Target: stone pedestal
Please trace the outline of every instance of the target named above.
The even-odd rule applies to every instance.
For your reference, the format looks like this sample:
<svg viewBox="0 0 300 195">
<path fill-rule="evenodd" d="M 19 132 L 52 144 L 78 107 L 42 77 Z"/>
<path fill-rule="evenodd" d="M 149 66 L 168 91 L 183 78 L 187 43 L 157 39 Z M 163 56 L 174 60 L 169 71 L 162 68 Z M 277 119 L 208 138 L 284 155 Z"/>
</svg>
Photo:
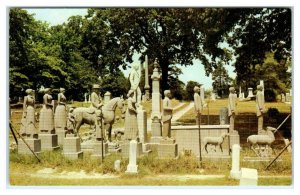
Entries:
<svg viewBox="0 0 300 195">
<path fill-rule="evenodd" d="M 83 157 L 83 152 L 81 150 L 80 139 L 79 137 L 75 137 L 73 133 L 72 135 L 68 135 L 64 138 L 63 151 L 64 156 L 70 159 L 75 160 Z"/>
<path fill-rule="evenodd" d="M 51 151 L 55 150 L 59 148 L 58 143 L 58 138 L 57 134 L 39 134 L 39 137 L 41 141 L 41 150 L 44 151 Z"/>
<path fill-rule="evenodd" d="M 125 173 L 128 174 L 136 174 L 139 172 L 137 171 L 138 165 L 136 164 L 137 156 L 137 141 L 135 140 L 131 140 L 130 143 L 129 159 L 129 163 L 127 167 L 127 169 Z"/>
<path fill-rule="evenodd" d="M 230 149 L 232 149 L 232 146 L 235 144 L 240 145 L 240 137 L 238 133 L 238 131 L 234 130 L 232 131 L 231 132 L 230 130 L 229 135 Z"/>
<path fill-rule="evenodd" d="M 263 116 L 259 116 L 258 119 L 258 135 L 260 131 L 263 130 Z"/>
<path fill-rule="evenodd" d="M 57 137 L 58 145 L 62 145 L 60 146 L 64 145 L 64 141 L 66 133 L 67 132 L 63 129 L 56 129 L 55 131 L 57 135 Z"/>
<path fill-rule="evenodd" d="M 248 94 L 247 98 L 251 98 L 254 97 L 253 92 L 253 88 L 248 88 Z"/>
<path fill-rule="evenodd" d="M 147 142 L 147 114 L 145 110 L 139 108 L 138 110 L 137 108 L 137 115 L 138 129 L 138 133 L 139 141 L 144 144 L 145 143 Z"/>
<path fill-rule="evenodd" d="M 234 179 L 240 179 L 241 174 L 240 167 L 240 146 L 238 144 L 234 144 L 232 147 L 232 167 L 230 173 L 230 177 Z"/>
<path fill-rule="evenodd" d="M 228 108 L 226 107 L 224 107 L 220 109 L 219 114 L 220 112 L 219 116 L 220 120 L 220 125 L 230 124 L 229 123 L 228 112 Z"/>
<path fill-rule="evenodd" d="M 258 177 L 258 173 L 256 169 L 242 168 L 241 171 L 240 186 L 257 186 Z"/>
<path fill-rule="evenodd" d="M 122 156 L 127 158 L 129 156 L 130 150 L 130 142 L 126 141 L 124 141 L 124 142 L 120 144 L 121 152 Z M 136 152 L 137 157 L 141 156 L 143 153 L 143 147 L 141 142 L 137 142 L 137 146 L 135 147 L 137 147 Z"/>
<path fill-rule="evenodd" d="M 91 156 L 92 158 L 101 159 L 102 157 L 102 145 L 101 141 L 94 141 L 93 146 L 93 154 Z M 108 143 L 103 143 L 103 157 L 107 156 L 108 154 Z"/>
<path fill-rule="evenodd" d="M 178 146 L 174 139 L 164 139 L 159 142 L 161 143 L 157 145 L 158 158 L 160 159 L 173 158 L 177 158 L 178 156 Z"/>
<path fill-rule="evenodd" d="M 40 153 L 41 151 L 41 141 L 40 139 L 30 138 L 25 138 L 26 143 L 27 143 L 32 150 L 36 153 Z M 19 138 L 18 143 L 18 154 L 32 154 L 32 153 L 28 147 L 21 138 L 20 140 Z"/>
</svg>

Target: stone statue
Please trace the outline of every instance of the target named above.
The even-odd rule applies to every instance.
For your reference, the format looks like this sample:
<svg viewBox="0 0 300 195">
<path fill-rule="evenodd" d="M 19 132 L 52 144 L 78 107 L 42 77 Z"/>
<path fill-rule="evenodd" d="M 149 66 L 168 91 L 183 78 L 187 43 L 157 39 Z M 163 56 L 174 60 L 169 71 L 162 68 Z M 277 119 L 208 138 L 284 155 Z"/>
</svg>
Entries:
<svg viewBox="0 0 300 195">
<path fill-rule="evenodd" d="M 28 89 L 24 92 L 26 92 L 27 96 L 24 97 L 23 110 L 23 114 L 21 122 L 22 126 L 21 130 L 20 131 L 22 136 L 30 137 L 32 138 L 35 136 L 37 136 L 38 132 L 35 126 L 35 91 L 31 89 Z"/>
<path fill-rule="evenodd" d="M 204 104 L 205 104 L 203 99 L 201 97 L 199 93 L 200 93 L 200 87 L 196 86 L 194 88 L 194 103 L 196 118 L 196 124 L 198 124 L 200 117 L 201 119 L 201 115 L 203 108 Z"/>
<path fill-rule="evenodd" d="M 141 69 L 138 64 L 134 64 L 130 73 L 129 78 L 131 86 L 131 88 L 130 89 L 134 91 L 134 95 L 133 97 L 138 106 L 140 105 L 141 99 L 141 91 L 139 85 L 141 77 Z"/>
<path fill-rule="evenodd" d="M 74 108 L 70 108 L 69 110 L 67 123 L 67 132 L 65 133 L 70 134 L 75 134 L 75 116 L 73 110 L 74 112 Z"/>
<path fill-rule="evenodd" d="M 235 90 L 234 87 L 230 87 L 229 90 L 230 93 L 228 99 L 228 115 L 230 119 L 230 129 L 229 129 L 230 131 L 234 131 L 234 123 L 236 112 L 237 99 L 237 95 Z"/>
<path fill-rule="evenodd" d="M 171 128 L 171 123 L 173 108 L 171 106 L 171 102 L 170 97 L 171 99 L 171 94 L 170 90 L 165 90 L 164 93 L 165 99 L 164 97 L 163 104 L 163 111 L 162 115 L 163 129 L 162 134 L 163 138 L 170 138 L 171 134 L 170 130 Z"/>
<path fill-rule="evenodd" d="M 134 91 L 130 89 L 127 95 L 128 99 L 127 100 L 127 105 L 128 105 L 125 116 L 125 126 L 124 139 L 127 140 L 136 140 L 138 135 L 138 131 L 137 116 L 137 112 L 135 104 L 136 103 L 134 97 Z"/>
<path fill-rule="evenodd" d="M 100 86 L 98 84 L 94 84 L 93 87 L 93 91 L 91 95 L 91 104 L 90 108 L 99 109 L 103 106 L 101 99 L 101 97 L 99 95 L 100 90 Z"/>
<path fill-rule="evenodd" d="M 55 128 L 57 132 L 58 128 L 59 130 L 64 131 L 66 127 L 67 120 L 66 103 L 66 98 L 64 94 L 65 93 L 65 89 L 64 88 L 60 88 L 60 93 L 58 95 L 57 108 L 56 106 L 54 118 L 55 124 Z"/>
<path fill-rule="evenodd" d="M 39 127 L 40 132 L 45 133 L 53 133 L 54 131 L 54 120 L 53 111 L 52 98 L 51 94 L 52 90 L 51 88 L 46 88 L 44 91 L 45 95 L 43 97 L 43 106 L 40 112 Z"/>
<path fill-rule="evenodd" d="M 258 132 L 262 130 L 263 130 L 263 113 L 265 112 L 265 108 L 264 103 L 265 103 L 263 91 L 263 87 L 260 85 L 257 86 L 256 102 L 256 106 L 258 121 Z"/>
</svg>

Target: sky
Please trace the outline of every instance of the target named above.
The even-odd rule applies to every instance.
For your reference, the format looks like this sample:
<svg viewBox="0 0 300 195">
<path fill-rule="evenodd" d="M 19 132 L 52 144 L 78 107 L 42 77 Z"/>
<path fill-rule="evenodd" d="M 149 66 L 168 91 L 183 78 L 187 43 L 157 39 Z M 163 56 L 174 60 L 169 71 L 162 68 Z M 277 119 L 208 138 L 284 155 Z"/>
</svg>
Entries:
<svg viewBox="0 0 300 195">
<path fill-rule="evenodd" d="M 56 25 L 64 23 L 62 22 L 67 22 L 70 16 L 78 15 L 82 15 L 82 16 L 87 14 L 87 9 L 83 8 L 36 8 L 32 9 L 26 9 L 30 14 L 34 14 L 35 19 L 48 22 L 51 25 Z M 189 81 L 194 81 L 198 82 L 203 85 L 205 89 L 212 89 L 212 83 L 211 74 L 209 77 L 205 76 L 205 72 L 204 67 L 199 60 L 193 60 L 193 65 L 187 66 L 180 66 L 182 70 L 183 74 L 179 76 L 179 79 L 185 83 L 185 84 Z M 235 78 L 236 74 L 233 72 L 234 68 L 228 65 L 224 67 L 228 70 L 228 72 L 230 77 Z M 133 57 L 133 63 L 139 63 L 138 59 L 140 55 L 136 53 Z M 130 72 L 130 69 L 124 70 L 121 68 L 127 78 Z"/>
</svg>

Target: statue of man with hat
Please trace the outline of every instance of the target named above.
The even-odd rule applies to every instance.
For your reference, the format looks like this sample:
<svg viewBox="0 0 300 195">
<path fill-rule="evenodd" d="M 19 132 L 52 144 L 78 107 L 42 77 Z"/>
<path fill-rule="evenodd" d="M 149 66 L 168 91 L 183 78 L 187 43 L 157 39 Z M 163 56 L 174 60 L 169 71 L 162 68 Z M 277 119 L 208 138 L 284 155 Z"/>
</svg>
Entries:
<svg viewBox="0 0 300 195">
<path fill-rule="evenodd" d="M 101 98 L 99 95 L 100 89 L 100 85 L 98 84 L 94 84 L 93 87 L 93 91 L 91 95 L 91 103 L 90 107 L 93 113 L 95 113 L 95 120 L 96 134 L 96 138 L 97 140 L 101 140 L 103 137 L 101 125 L 102 111 L 101 109 L 103 105 Z"/>
</svg>

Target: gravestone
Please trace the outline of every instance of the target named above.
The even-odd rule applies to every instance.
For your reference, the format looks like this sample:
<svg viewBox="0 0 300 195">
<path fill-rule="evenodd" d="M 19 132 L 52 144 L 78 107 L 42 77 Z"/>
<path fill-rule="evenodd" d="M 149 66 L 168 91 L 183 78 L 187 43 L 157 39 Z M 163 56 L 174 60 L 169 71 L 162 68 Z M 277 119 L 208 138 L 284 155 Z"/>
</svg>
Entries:
<svg viewBox="0 0 300 195">
<path fill-rule="evenodd" d="M 143 152 L 147 152 L 147 144 L 146 146 L 147 140 L 147 112 L 145 110 L 141 109 L 137 109 L 137 116 L 138 128 L 138 132 L 139 142 L 141 142 L 143 147 Z"/>
<path fill-rule="evenodd" d="M 80 138 L 76 136 L 73 134 L 67 134 L 65 138 L 64 137 L 63 149 L 63 153 L 65 157 L 72 160 L 76 160 L 76 159 L 84 157 L 83 156 L 83 152 L 81 151 Z"/>
<path fill-rule="evenodd" d="M 25 140 L 28 145 L 29 145 L 30 149 L 28 147 L 24 142 L 24 141 L 20 139 L 18 139 L 18 154 L 28 154 L 32 155 L 32 154 L 31 150 L 36 153 L 37 153 L 37 154 L 41 152 L 41 140 L 36 138 L 25 138 L 24 140 Z"/>
<path fill-rule="evenodd" d="M 290 93 L 286 93 L 286 97 L 285 102 L 291 102 L 291 97 Z"/>
<path fill-rule="evenodd" d="M 135 140 L 131 140 L 130 143 L 129 159 L 129 163 L 127 167 L 127 169 L 125 173 L 128 174 L 137 174 L 138 172 L 137 167 L 138 169 L 138 165 L 136 164 L 137 158 L 137 141 Z"/>
<path fill-rule="evenodd" d="M 234 179 L 240 179 L 241 174 L 240 167 L 240 145 L 236 144 L 235 143 L 232 147 L 232 167 L 230 173 L 230 177 Z"/>
<path fill-rule="evenodd" d="M 216 96 L 214 92 L 212 92 L 211 95 L 211 101 L 214 101 L 212 102 L 216 101 Z"/>
<path fill-rule="evenodd" d="M 114 170 L 118 172 L 121 170 L 120 163 L 121 165 L 121 161 L 120 160 L 116 160 L 114 163 Z"/>
<path fill-rule="evenodd" d="M 219 113 L 220 125 L 229 124 L 228 112 L 228 108 L 226 107 L 224 107 L 220 109 Z"/>
<path fill-rule="evenodd" d="M 247 98 L 251 98 L 254 97 L 253 92 L 253 88 L 248 88 L 248 94 Z"/>
<path fill-rule="evenodd" d="M 286 102 L 286 99 L 284 94 L 282 92 L 281 94 L 281 102 L 284 102 L 282 103 Z"/>
<path fill-rule="evenodd" d="M 241 171 L 240 184 L 238 185 L 243 186 L 257 186 L 258 178 L 258 173 L 256 169 L 242 168 L 241 167 Z"/>
</svg>

